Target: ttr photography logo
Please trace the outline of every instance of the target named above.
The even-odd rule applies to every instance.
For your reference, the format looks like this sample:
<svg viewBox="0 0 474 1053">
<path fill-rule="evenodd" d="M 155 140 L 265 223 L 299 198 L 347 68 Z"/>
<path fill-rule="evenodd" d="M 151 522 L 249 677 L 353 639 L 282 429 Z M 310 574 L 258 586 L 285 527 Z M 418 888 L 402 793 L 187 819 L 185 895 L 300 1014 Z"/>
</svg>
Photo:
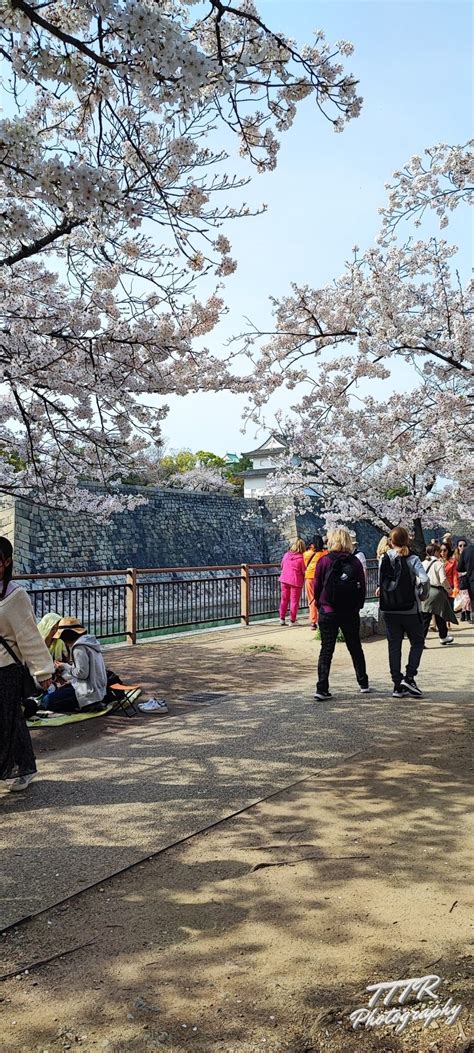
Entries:
<svg viewBox="0 0 474 1053">
<path fill-rule="evenodd" d="M 437 991 L 442 981 L 438 975 L 431 974 L 426 976 L 379 982 L 368 986 L 365 990 L 371 994 L 367 1004 L 353 1011 L 350 1015 L 350 1020 L 354 1029 L 383 1027 L 393 1027 L 395 1033 L 401 1033 L 412 1023 L 421 1021 L 426 1028 L 433 1021 L 454 1025 L 462 1009 L 462 1004 L 454 1004 L 451 997 L 441 1004 Z M 410 999 L 415 999 L 417 1003 L 428 1003 L 423 1006 L 415 1004 L 406 1005 Z"/>
</svg>

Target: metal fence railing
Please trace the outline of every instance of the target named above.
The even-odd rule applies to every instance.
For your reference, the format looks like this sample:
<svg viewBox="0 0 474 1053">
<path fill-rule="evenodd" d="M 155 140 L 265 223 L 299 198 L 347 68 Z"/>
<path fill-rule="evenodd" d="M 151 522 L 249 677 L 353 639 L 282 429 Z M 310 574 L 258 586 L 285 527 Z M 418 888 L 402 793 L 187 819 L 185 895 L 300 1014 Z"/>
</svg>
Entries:
<svg viewBox="0 0 474 1053">
<path fill-rule="evenodd" d="M 62 616 L 75 615 L 93 634 L 102 639 L 124 638 L 133 644 L 143 635 L 163 632 L 173 629 L 188 629 L 228 623 L 249 623 L 253 620 L 277 615 L 280 598 L 280 565 L 276 563 L 193 567 L 155 568 L 25 575 L 18 576 L 24 583 L 32 602 L 37 620 L 52 609 Z M 377 580 L 377 560 L 368 560 L 367 599 L 374 599 Z M 301 609 L 308 607 L 304 590 L 300 605 Z"/>
</svg>

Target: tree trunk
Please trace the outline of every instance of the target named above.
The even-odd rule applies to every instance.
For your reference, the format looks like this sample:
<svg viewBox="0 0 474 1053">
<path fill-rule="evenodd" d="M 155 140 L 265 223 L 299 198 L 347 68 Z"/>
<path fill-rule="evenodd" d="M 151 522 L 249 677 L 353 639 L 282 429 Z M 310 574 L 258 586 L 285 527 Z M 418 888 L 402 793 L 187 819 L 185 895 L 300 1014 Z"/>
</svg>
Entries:
<svg viewBox="0 0 474 1053">
<path fill-rule="evenodd" d="M 421 517 L 416 517 L 413 522 L 413 529 L 414 537 L 413 548 L 415 553 L 422 559 L 424 559 L 426 554 L 426 545 L 422 526 Z"/>
</svg>

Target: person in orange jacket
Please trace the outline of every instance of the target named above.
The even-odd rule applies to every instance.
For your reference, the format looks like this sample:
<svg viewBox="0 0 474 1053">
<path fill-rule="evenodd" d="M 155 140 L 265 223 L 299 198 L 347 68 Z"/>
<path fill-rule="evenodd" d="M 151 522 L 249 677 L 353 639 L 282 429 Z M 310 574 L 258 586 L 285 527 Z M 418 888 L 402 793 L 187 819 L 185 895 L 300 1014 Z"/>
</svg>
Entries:
<svg viewBox="0 0 474 1053">
<path fill-rule="evenodd" d="M 303 555 L 305 566 L 305 584 L 311 629 L 315 631 L 318 627 L 318 613 L 316 603 L 314 597 L 314 578 L 317 564 L 320 558 L 327 554 L 328 550 L 324 546 L 323 537 L 317 533 Z"/>
</svg>

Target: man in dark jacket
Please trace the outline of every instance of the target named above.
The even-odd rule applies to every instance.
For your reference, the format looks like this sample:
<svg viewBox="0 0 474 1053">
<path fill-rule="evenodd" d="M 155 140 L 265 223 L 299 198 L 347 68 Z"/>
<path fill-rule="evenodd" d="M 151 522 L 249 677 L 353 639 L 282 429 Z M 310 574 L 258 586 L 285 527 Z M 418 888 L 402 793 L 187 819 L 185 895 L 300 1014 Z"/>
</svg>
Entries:
<svg viewBox="0 0 474 1053">
<path fill-rule="evenodd" d="M 474 621 L 474 545 L 471 543 L 464 548 L 458 563 L 458 575 L 465 574 L 464 582 L 461 578 L 460 587 L 466 587 L 469 593 L 471 604 L 471 621 Z"/>
</svg>

